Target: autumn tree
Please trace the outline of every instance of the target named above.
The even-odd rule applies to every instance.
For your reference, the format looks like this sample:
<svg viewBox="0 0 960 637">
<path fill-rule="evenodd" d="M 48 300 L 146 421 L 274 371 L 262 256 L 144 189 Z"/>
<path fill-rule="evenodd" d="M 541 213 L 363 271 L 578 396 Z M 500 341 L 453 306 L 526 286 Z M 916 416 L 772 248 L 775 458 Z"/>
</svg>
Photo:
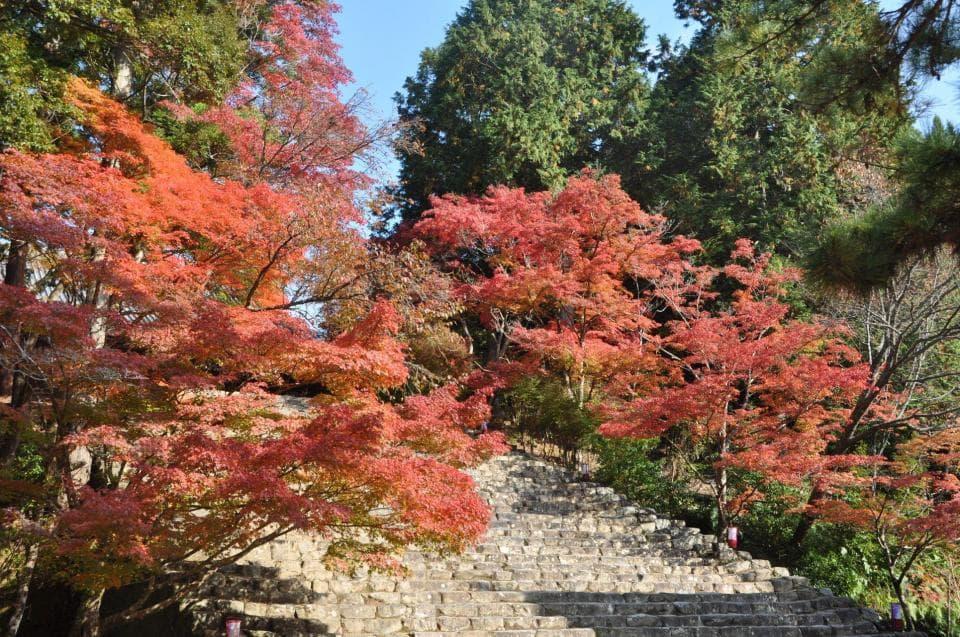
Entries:
<svg viewBox="0 0 960 637">
<path fill-rule="evenodd" d="M 365 221 L 354 200 L 372 182 L 357 166 L 375 164 L 382 143 L 394 130 L 387 125 L 370 128 L 362 123 L 357 111 L 364 105 L 362 93 L 344 101 L 340 94 L 351 78 L 334 40 L 336 4 L 312 2 L 257 3 L 263 18 L 258 29 L 250 34 L 245 71 L 222 103 L 210 106 L 167 101 L 152 116 L 163 120 L 165 133 L 179 150 L 214 177 L 234 180 L 248 185 L 267 184 L 272 189 L 296 196 L 305 212 L 284 226 L 265 244 L 263 257 L 269 268 L 280 268 L 289 255 L 304 254 L 310 270 L 292 274 L 296 286 L 288 289 L 282 308 L 311 316 L 318 330 L 332 327 L 322 324 L 342 310 L 355 319 L 357 313 L 341 308 L 342 303 L 355 303 L 367 296 L 374 301 L 380 292 L 371 289 L 369 278 L 386 267 L 365 242 L 358 242 L 355 229 Z M 327 238 L 320 244 L 314 238 L 320 233 Z M 322 306 L 324 317 L 315 316 Z M 245 303 L 255 303 L 252 295 Z"/>
<path fill-rule="evenodd" d="M 349 170 L 357 161 L 369 158 L 374 146 L 393 132 L 390 126 L 369 129 L 361 123 L 359 116 L 365 97 L 361 92 L 346 100 L 341 99 L 341 91 L 352 79 L 339 54 L 334 17 L 337 6 L 329 2 L 309 1 L 264 3 L 262 26 L 251 34 L 247 52 L 248 64 L 221 104 L 191 110 L 192 102 L 164 102 L 182 120 L 211 124 L 225 135 L 229 143 L 229 151 L 221 157 L 206 157 L 205 167 L 217 174 L 248 182 L 266 181 L 276 188 L 293 189 L 321 182 L 327 191 L 349 176 L 351 193 L 364 178 L 359 173 Z"/>
<path fill-rule="evenodd" d="M 869 369 L 869 382 L 862 390 L 837 436 L 827 448 L 827 453 L 841 455 L 863 451 L 875 455 L 889 455 L 898 442 L 909 439 L 919 432 L 930 433 L 954 426 L 956 415 L 960 410 L 957 360 L 960 343 L 960 285 L 955 258 L 946 251 L 930 256 L 918 256 L 908 261 L 881 287 L 864 296 L 852 293 L 834 294 L 832 300 L 824 305 L 824 311 L 844 321 L 853 331 L 851 343 L 859 349 Z M 806 536 L 815 520 L 813 513 L 804 516 L 793 534 L 793 542 L 799 544 Z M 815 490 L 810 493 L 810 505 L 814 510 L 822 492 Z"/>
<path fill-rule="evenodd" d="M 911 576 L 923 558 L 937 550 L 952 550 L 960 539 L 960 479 L 958 475 L 958 429 L 954 427 L 928 435 L 921 435 L 899 446 L 894 461 L 883 462 L 850 479 L 845 489 L 817 504 L 818 514 L 828 521 L 852 526 L 870 533 L 881 550 L 888 584 L 903 607 L 908 625 L 913 626 L 909 592 Z"/>
<path fill-rule="evenodd" d="M 601 431 L 609 436 L 657 438 L 673 430 L 683 430 L 691 447 L 680 450 L 690 460 L 707 461 L 707 473 L 697 476 L 713 489 L 722 527 L 764 494 L 764 484 L 792 484 L 802 493 L 815 481 L 827 483 L 843 470 L 862 461 L 856 453 L 827 453 L 828 443 L 838 438 L 868 381 L 869 367 L 860 363 L 857 351 L 844 343 L 844 330 L 793 318 L 784 299 L 788 286 L 799 279 L 799 271 L 775 271 L 768 255 L 757 255 L 749 242 L 742 242 L 725 268 L 696 267 L 689 262 L 700 244 L 684 237 L 665 238 L 662 217 L 646 213 L 620 190 L 616 178 L 587 175 L 569 179 L 566 188 L 555 194 L 496 188 L 481 198 L 450 196 L 438 199 L 414 229 L 458 278 L 465 308 L 480 318 L 486 347 L 481 363 L 499 386 L 515 388 L 512 408 L 533 415 L 552 412 L 536 400 L 520 399 L 531 377 L 545 379 L 538 392 L 540 401 L 550 394 L 552 384 L 562 387 L 572 412 L 592 412 L 607 420 Z M 763 476 L 750 485 L 728 481 L 729 472 Z M 870 401 L 870 416 L 882 407 L 880 401 Z"/>
<path fill-rule="evenodd" d="M 13 394 L 3 413 L 5 527 L 15 531 L 4 540 L 39 549 L 38 574 L 58 572 L 86 595 L 75 629 L 87 635 L 166 605 L 202 585 L 204 575 L 294 528 L 332 533 L 332 555 L 373 559 L 411 541 L 456 548 L 481 534 L 487 513 L 467 477 L 453 469 L 499 449 L 495 437 L 474 441 L 462 431 L 484 417 L 484 393 L 461 405 L 451 387 L 396 408 L 376 399 L 377 392 L 405 383 L 402 347 L 394 338 L 400 319 L 389 303 L 379 303 L 333 340 L 320 340 L 309 322 L 287 310 L 296 304 L 290 293 L 349 273 L 352 263 L 323 248 L 347 241 L 339 206 L 306 205 L 318 190 L 299 196 L 258 183 L 217 180 L 195 171 L 129 113 L 84 82 L 70 84 L 71 105 L 83 114 L 84 128 L 60 154 L 34 155 L 8 151 L 2 158 L 2 236 L 7 250 L 23 257 L 9 261 L 2 290 L 2 367 Z M 104 589 L 133 581 L 147 582 L 148 589 L 171 587 L 175 594 L 162 600 L 146 597 L 135 607 L 100 620 L 99 605 Z M 294 379 L 324 388 L 310 414 L 285 414 L 262 389 Z M 21 475 L 16 468 L 30 457 L 43 469 L 38 476 Z M 291 228 L 298 228 L 297 244 L 287 240 Z M 351 529 L 366 528 L 363 543 Z M 386 503 L 390 515 L 375 514 Z"/>
<path fill-rule="evenodd" d="M 559 193 L 526 193 L 523 189 L 493 188 L 484 197 L 449 196 L 437 199 L 414 230 L 459 279 L 464 306 L 480 322 L 475 332 L 468 332 L 485 368 L 496 370 L 497 383 L 511 385 L 525 375 L 540 376 L 560 384 L 575 410 L 588 409 L 614 385 L 631 392 L 655 384 L 663 362 L 657 353 L 657 315 L 678 303 L 693 269 L 684 257 L 698 248 L 697 242 L 681 237 L 665 240 L 663 217 L 646 213 L 620 189 L 617 177 L 587 174 L 571 178 Z"/>
<path fill-rule="evenodd" d="M 699 244 L 681 237 L 669 240 L 663 235 L 663 218 L 645 213 L 617 188 L 615 178 L 575 177 L 557 194 L 494 188 L 484 197 L 439 197 L 412 232 L 425 240 L 439 262 L 460 280 L 459 292 L 467 313 L 461 332 L 474 340 L 478 361 L 497 387 L 509 388 L 500 405 L 531 434 L 566 445 L 598 416 L 606 422 L 600 431 L 608 436 L 658 439 L 664 452 L 688 465 L 685 474 L 712 491 L 721 527 L 740 519 L 760 500 L 786 491 L 800 525 L 791 528 L 799 545 L 815 520 L 818 503 L 831 498 L 859 466 L 874 463 L 917 429 L 944 427 L 954 412 L 956 293 L 950 260 L 916 262 L 895 286 L 865 303 L 856 297 L 843 300 L 845 311 L 811 319 L 796 315 L 790 296 L 800 283 L 802 272 L 776 265 L 771 254 L 759 254 L 749 241 L 741 241 L 724 268 L 691 265 Z"/>
<path fill-rule="evenodd" d="M 786 286 L 800 276 L 797 271 L 774 271 L 767 255 L 758 255 L 749 241 L 742 240 L 723 271 L 679 309 L 679 316 L 665 324 L 668 332 L 661 345 L 664 356 L 678 367 L 672 382 L 622 405 L 612 404 L 600 432 L 611 437 L 655 438 L 679 428 L 688 447 L 674 450 L 692 466 L 706 461 L 706 473 L 694 470 L 694 476 L 712 491 L 721 530 L 763 497 L 769 484 L 788 485 L 804 489 L 810 481 L 829 481 L 834 473 L 863 461 L 858 455 L 826 456 L 826 447 L 838 434 L 867 379 L 867 367 L 858 363 L 857 352 L 842 342 L 842 334 L 826 325 L 790 319 L 788 306 L 783 300 Z M 717 290 L 731 283 L 737 287 L 727 308 Z M 730 481 L 731 472 L 755 474 L 760 479 Z"/>
</svg>

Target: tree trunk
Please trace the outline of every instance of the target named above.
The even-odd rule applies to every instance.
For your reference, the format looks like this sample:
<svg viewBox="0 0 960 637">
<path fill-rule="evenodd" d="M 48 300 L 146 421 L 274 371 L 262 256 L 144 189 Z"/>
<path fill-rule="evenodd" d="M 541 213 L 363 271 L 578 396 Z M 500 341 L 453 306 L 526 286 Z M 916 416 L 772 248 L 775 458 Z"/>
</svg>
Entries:
<svg viewBox="0 0 960 637">
<path fill-rule="evenodd" d="M 578 404 L 578 408 L 582 410 L 584 406 L 586 397 L 586 390 L 585 359 L 580 361 L 580 374 L 577 400 Z"/>
<path fill-rule="evenodd" d="M 12 240 L 9 246 L 4 275 L 4 284 L 17 287 L 24 287 L 26 283 L 28 248 L 24 243 Z M 9 406 L 14 410 L 19 410 L 29 402 L 32 393 L 30 384 L 22 371 L 16 367 L 12 370 L 6 371 L 1 385 L 10 387 L 10 401 Z M 0 466 L 7 466 L 16 455 L 21 440 L 23 427 L 21 419 L 9 419 L 10 430 L 0 438 Z M 21 336 L 17 336 L 21 341 L 21 346 L 26 350 L 31 349 L 36 339 L 25 339 Z"/>
<path fill-rule="evenodd" d="M 93 468 L 93 456 L 86 447 L 80 446 L 64 451 L 61 455 L 61 467 L 59 472 L 68 488 L 65 493 L 68 502 L 71 507 L 76 499 L 76 489 L 89 481 Z M 89 327 L 89 333 L 95 348 L 100 349 L 106 345 L 107 333 L 107 321 L 102 311 L 108 306 L 109 297 L 103 289 L 102 280 L 96 279 L 89 284 L 84 302 L 93 308 L 94 316 Z M 103 262 L 106 257 L 105 249 L 101 246 L 92 247 L 91 262 L 95 264 Z M 62 440 L 67 435 L 74 433 L 70 427 L 64 427 L 58 433 L 58 440 Z"/>
<path fill-rule="evenodd" d="M 721 534 L 725 533 L 729 522 L 725 508 L 727 496 L 727 474 L 726 469 L 721 469 L 717 475 L 716 484 L 716 499 L 718 514 L 718 533 Z"/>
<path fill-rule="evenodd" d="M 791 539 L 791 545 L 796 549 L 802 544 L 812 527 L 815 521 L 815 517 L 808 512 L 804 512 L 797 526 Z M 825 494 L 821 488 L 815 486 L 811 491 L 805 506 L 808 507 L 820 501 Z"/>
<path fill-rule="evenodd" d="M 488 346 L 485 364 L 497 362 L 501 359 L 506 348 L 507 339 L 505 329 L 499 329 L 493 332 Z"/>
<path fill-rule="evenodd" d="M 901 581 L 894 577 L 892 581 L 894 590 L 903 613 L 904 625 L 907 630 L 913 630 L 914 626 L 907 602 L 906 603 L 905 595 Z"/>
<path fill-rule="evenodd" d="M 39 544 L 33 543 L 27 548 L 27 560 L 24 566 L 13 607 L 13 611 L 8 626 L 8 634 L 12 637 L 16 637 L 25 612 L 32 578 L 38 557 L 39 551 Z"/>
<path fill-rule="evenodd" d="M 106 340 L 106 331 L 107 325 L 105 316 L 100 312 L 107 307 L 108 297 L 103 288 L 101 280 L 95 280 L 88 288 L 85 303 L 93 307 L 95 313 L 90 328 L 90 335 L 98 349 L 104 347 Z M 104 248 L 98 246 L 93 249 L 91 261 L 97 263 L 103 262 L 106 256 Z"/>
<path fill-rule="evenodd" d="M 715 490 L 718 512 L 718 533 L 722 534 L 726 532 L 727 526 L 729 522 L 725 506 L 727 501 L 728 479 L 727 470 L 724 468 L 719 470 L 715 478 Z M 723 461 L 727 452 L 729 447 L 726 417 L 729 411 L 729 402 L 724 407 L 724 422 L 719 432 L 718 455 L 720 461 Z"/>
<path fill-rule="evenodd" d="M 28 418 L 9 418 L 10 429 L 0 440 L 0 466 L 8 466 L 16 456 L 23 433 L 23 421 Z M 13 410 L 20 410 L 27 406 L 33 396 L 32 388 L 28 380 L 20 370 L 14 370 L 9 407 Z M 23 347 L 32 348 L 35 339 L 31 338 L 24 342 Z"/>
<path fill-rule="evenodd" d="M 26 277 L 27 253 L 27 249 L 24 243 L 13 240 L 9 246 L 7 260 L 5 265 L 4 280 L 4 284 L 22 287 L 25 285 Z"/>
<path fill-rule="evenodd" d="M 114 68 L 112 94 L 120 100 L 124 101 L 132 95 L 133 89 L 133 70 L 129 58 L 123 50 L 118 48 L 113 54 L 114 62 Z"/>
<path fill-rule="evenodd" d="M 100 637 L 101 633 L 100 618 L 100 609 L 104 591 L 102 590 L 95 593 L 91 593 L 86 596 L 83 601 L 75 619 L 70 633 L 70 637 Z"/>
<path fill-rule="evenodd" d="M 791 544 L 795 549 L 802 544 L 812 528 L 815 520 L 813 516 L 807 513 L 803 513 L 800 522 L 799 522 L 791 539 Z"/>
</svg>

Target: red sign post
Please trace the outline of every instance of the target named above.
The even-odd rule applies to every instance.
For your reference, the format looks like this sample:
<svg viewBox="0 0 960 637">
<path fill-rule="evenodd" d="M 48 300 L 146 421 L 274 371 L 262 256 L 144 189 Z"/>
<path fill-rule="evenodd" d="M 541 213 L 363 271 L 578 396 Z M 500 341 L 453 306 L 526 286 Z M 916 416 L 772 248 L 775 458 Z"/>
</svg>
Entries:
<svg viewBox="0 0 960 637">
<path fill-rule="evenodd" d="M 737 549 L 739 542 L 739 532 L 737 527 L 729 527 L 727 530 L 727 543 L 729 547 L 733 549 Z"/>
<path fill-rule="evenodd" d="M 242 619 L 235 617 L 230 617 L 225 620 L 226 637 L 241 637 L 241 631 Z"/>
<path fill-rule="evenodd" d="M 891 620 L 894 631 L 903 631 L 905 627 L 903 608 L 899 603 L 891 603 Z"/>
</svg>

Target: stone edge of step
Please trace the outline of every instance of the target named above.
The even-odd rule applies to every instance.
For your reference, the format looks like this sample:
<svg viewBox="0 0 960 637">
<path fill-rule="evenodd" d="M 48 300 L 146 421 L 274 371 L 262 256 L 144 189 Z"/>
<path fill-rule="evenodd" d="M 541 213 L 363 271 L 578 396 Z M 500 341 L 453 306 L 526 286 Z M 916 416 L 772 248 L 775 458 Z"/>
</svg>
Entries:
<svg viewBox="0 0 960 637">
<path fill-rule="evenodd" d="M 714 536 L 694 527 L 689 527 L 682 521 L 662 516 L 653 509 L 640 506 L 610 487 L 595 482 L 578 479 L 570 470 L 527 453 L 515 450 L 495 458 L 480 466 L 489 468 L 490 463 L 505 465 L 512 462 L 527 462 L 533 465 L 522 469 L 531 473 L 544 469 L 556 474 L 565 483 L 577 483 L 602 495 L 616 496 L 615 506 L 619 508 L 630 508 L 632 513 L 648 516 L 655 522 L 659 521 L 665 529 L 674 530 L 685 529 L 687 534 L 695 534 L 717 540 Z M 827 589 L 814 589 L 807 578 L 790 574 L 781 566 L 767 569 L 779 576 L 767 578 L 773 588 L 773 594 L 779 596 L 792 593 L 808 596 L 812 594 L 825 597 L 834 597 L 832 592 Z M 711 542 L 715 548 L 709 556 L 723 564 L 739 560 L 764 563 L 764 560 L 755 560 L 748 552 L 733 550 L 721 542 Z M 875 611 L 858 606 L 851 600 L 844 599 L 844 606 L 859 610 L 863 620 L 875 625 L 875 632 L 870 633 L 871 637 L 880 637 L 888 631 Z M 560 634 L 589 634 L 581 631 L 592 630 L 572 627 L 561 629 L 542 629 L 529 631 L 531 636 L 556 632 Z M 926 637 L 921 633 L 897 633 L 906 637 Z M 526 634 L 528 631 L 521 629 L 516 631 L 508 631 L 503 635 Z M 478 481 L 484 470 L 470 472 Z M 490 634 L 500 635 L 499 631 Z M 559 631 L 578 631 L 565 633 Z M 422 633 L 429 636 L 434 633 Z"/>
<path fill-rule="evenodd" d="M 611 487 L 589 480 L 583 480 L 576 477 L 571 470 L 547 459 L 512 448 L 508 453 L 492 458 L 491 461 L 506 460 L 529 461 L 536 467 L 543 467 L 551 469 L 563 477 L 565 483 L 579 483 L 585 486 L 620 498 L 623 506 L 633 507 L 637 513 L 654 517 L 654 522 L 663 521 L 675 529 L 681 528 L 693 530 L 700 536 L 715 537 L 701 529 L 687 526 L 685 521 L 662 516 L 659 512 L 648 507 L 642 507 Z M 795 592 L 809 592 L 814 591 L 826 597 L 834 597 L 833 592 L 827 588 L 814 589 L 807 577 L 790 574 L 786 567 L 776 567 L 771 565 L 771 569 L 780 575 L 769 579 L 775 594 Z M 716 558 L 724 561 L 745 560 L 752 562 L 756 561 L 749 552 L 733 549 L 722 543 L 717 543 Z M 860 610 L 862 616 L 877 627 L 878 633 L 883 631 L 882 619 L 874 609 L 858 606 L 853 600 L 849 599 L 851 606 Z M 915 635 L 926 637 L 924 632 Z"/>
</svg>

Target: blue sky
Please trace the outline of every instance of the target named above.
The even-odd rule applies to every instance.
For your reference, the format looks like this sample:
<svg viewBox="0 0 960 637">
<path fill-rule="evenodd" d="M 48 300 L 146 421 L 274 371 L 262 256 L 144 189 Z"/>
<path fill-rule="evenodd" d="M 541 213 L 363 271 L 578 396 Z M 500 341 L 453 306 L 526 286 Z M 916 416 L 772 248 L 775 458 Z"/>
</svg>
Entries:
<svg viewBox="0 0 960 637">
<path fill-rule="evenodd" d="M 338 18 L 342 58 L 355 77 L 355 88 L 363 88 L 371 94 L 372 118 L 382 119 L 396 115 L 392 98 L 394 93 L 400 90 L 406 77 L 415 73 L 419 62 L 419 55 L 422 49 L 437 45 L 442 41 L 446 27 L 465 4 L 467 0 L 339 0 L 342 8 Z M 656 43 L 656 34 L 665 33 L 673 39 L 684 34 L 693 32 L 693 27 L 687 28 L 673 15 L 673 0 L 631 1 L 636 12 L 643 17 L 648 27 L 647 42 Z"/>
<path fill-rule="evenodd" d="M 340 0 L 342 10 L 338 18 L 342 58 L 355 77 L 355 88 L 362 88 L 370 92 L 371 120 L 381 120 L 395 116 L 392 96 L 401 88 L 406 77 L 415 73 L 421 49 L 439 44 L 443 38 L 445 28 L 455 17 L 466 0 Z M 687 38 L 694 30 L 693 26 L 687 27 L 673 15 L 673 0 L 632 0 L 633 9 L 646 21 L 648 28 L 647 39 L 652 45 L 659 33 L 665 33 L 673 40 L 679 37 Z M 932 82 L 925 88 L 925 97 L 930 101 L 930 113 L 955 122 L 960 121 L 960 72 L 956 70 L 939 82 Z M 883 4 L 898 4 L 897 0 L 884 0 Z M 391 164 L 386 170 L 395 172 L 396 166 Z"/>
</svg>

